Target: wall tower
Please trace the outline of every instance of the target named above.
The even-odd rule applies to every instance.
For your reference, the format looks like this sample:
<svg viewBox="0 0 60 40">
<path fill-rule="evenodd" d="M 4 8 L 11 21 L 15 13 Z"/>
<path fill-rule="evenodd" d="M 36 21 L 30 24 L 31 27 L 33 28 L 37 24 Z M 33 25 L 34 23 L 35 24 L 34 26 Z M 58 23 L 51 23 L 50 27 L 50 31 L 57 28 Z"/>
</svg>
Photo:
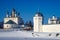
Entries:
<svg viewBox="0 0 60 40">
<path fill-rule="evenodd" d="M 34 24 L 34 29 L 33 27 L 35 33 L 36 32 L 42 32 L 43 31 L 42 27 L 43 28 L 42 26 L 43 22 L 43 15 L 39 12 L 37 12 L 33 18 Z"/>
</svg>

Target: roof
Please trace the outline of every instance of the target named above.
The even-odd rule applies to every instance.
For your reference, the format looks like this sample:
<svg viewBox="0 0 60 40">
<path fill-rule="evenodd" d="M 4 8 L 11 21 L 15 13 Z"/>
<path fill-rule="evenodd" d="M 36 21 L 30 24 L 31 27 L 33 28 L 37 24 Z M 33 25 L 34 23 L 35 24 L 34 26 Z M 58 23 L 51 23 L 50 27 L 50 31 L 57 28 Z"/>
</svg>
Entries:
<svg viewBox="0 0 60 40">
<path fill-rule="evenodd" d="M 14 7 L 12 10 L 13 11 L 15 11 Z"/>
<path fill-rule="evenodd" d="M 36 15 L 34 16 L 42 16 L 44 15 L 40 12 L 36 12 Z"/>
<path fill-rule="evenodd" d="M 14 21 L 10 20 L 9 21 L 4 24 L 16 24 Z"/>
</svg>

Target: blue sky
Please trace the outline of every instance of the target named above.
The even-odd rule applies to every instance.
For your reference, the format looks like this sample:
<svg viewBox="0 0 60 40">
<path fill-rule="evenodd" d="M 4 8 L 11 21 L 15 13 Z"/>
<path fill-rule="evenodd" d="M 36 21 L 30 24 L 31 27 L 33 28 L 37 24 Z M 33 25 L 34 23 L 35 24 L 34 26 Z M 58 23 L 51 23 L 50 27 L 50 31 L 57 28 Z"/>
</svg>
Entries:
<svg viewBox="0 0 60 40">
<path fill-rule="evenodd" d="M 47 23 L 48 18 L 53 16 L 54 14 L 56 17 L 60 17 L 60 0 L 0 0 L 0 21 L 2 21 L 6 14 L 6 10 L 8 10 L 10 12 L 9 15 L 11 12 L 12 8 L 15 8 L 17 12 L 20 12 L 20 16 L 22 17 L 25 22 L 29 20 L 31 20 L 32 22 L 33 18 L 33 17 L 38 10 L 39 8 L 40 10 L 40 11 L 44 16 L 44 23 Z"/>
</svg>

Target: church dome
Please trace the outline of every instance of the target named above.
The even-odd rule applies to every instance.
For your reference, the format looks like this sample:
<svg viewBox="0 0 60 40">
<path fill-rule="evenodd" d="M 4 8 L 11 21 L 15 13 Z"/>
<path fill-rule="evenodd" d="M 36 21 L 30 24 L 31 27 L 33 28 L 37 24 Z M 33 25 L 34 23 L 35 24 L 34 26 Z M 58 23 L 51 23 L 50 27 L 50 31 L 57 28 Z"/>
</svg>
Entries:
<svg viewBox="0 0 60 40">
<path fill-rule="evenodd" d="M 35 16 L 42 16 L 43 18 L 43 14 L 39 12 L 38 13 L 37 11 Z"/>
</svg>

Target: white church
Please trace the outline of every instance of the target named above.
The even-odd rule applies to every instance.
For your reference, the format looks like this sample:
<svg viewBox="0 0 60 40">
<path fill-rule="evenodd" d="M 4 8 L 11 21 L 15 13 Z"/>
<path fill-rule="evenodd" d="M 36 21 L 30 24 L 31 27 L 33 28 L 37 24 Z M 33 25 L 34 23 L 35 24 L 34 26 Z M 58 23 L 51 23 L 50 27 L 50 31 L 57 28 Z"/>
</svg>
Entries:
<svg viewBox="0 0 60 40">
<path fill-rule="evenodd" d="M 53 17 L 48 19 L 48 24 L 43 24 L 43 19 L 44 19 L 43 15 L 39 12 L 37 12 L 33 18 L 34 26 L 33 28 L 34 32 L 60 32 L 60 19 L 56 18 L 58 17 L 52 16 Z"/>
<path fill-rule="evenodd" d="M 22 26 L 23 25 L 19 25 L 22 23 L 22 19 L 23 18 L 19 17 L 19 13 L 17 14 L 16 10 L 13 8 L 11 12 L 11 14 L 10 16 L 8 10 L 6 13 L 6 17 L 4 19 L 4 23 L 3 27 L 4 29 L 13 28 L 18 28 Z"/>
</svg>

